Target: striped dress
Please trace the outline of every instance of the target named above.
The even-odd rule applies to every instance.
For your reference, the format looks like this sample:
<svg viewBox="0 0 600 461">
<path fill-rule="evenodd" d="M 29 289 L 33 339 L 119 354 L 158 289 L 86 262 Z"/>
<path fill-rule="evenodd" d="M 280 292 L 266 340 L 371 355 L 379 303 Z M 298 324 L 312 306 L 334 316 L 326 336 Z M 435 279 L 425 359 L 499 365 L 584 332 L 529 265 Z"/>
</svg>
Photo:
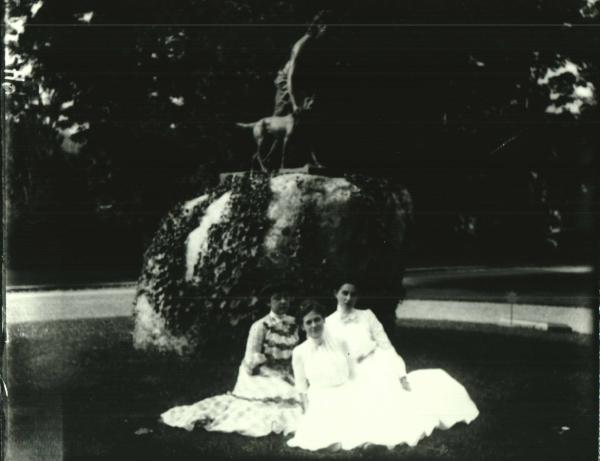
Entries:
<svg viewBox="0 0 600 461">
<path fill-rule="evenodd" d="M 294 432 L 301 413 L 298 394 L 294 386 L 291 364 L 292 351 L 298 343 L 298 331 L 294 317 L 285 315 L 280 316 L 270 313 L 253 324 L 249 332 L 246 350 L 233 391 L 205 399 L 194 404 L 175 407 L 160 415 L 162 422 L 171 426 L 191 430 L 196 426 L 201 426 L 207 431 L 236 432 L 247 436 L 258 437 L 274 433 L 288 434 Z"/>
</svg>

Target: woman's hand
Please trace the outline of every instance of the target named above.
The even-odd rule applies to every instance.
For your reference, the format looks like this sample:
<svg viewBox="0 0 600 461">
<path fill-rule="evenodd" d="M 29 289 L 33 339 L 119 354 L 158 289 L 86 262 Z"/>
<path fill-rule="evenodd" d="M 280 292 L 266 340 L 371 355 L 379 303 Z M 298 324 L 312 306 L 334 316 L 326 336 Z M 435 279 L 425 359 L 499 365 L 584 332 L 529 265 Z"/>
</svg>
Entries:
<svg viewBox="0 0 600 461">
<path fill-rule="evenodd" d="M 253 353 L 243 361 L 246 369 L 249 375 L 255 375 L 259 374 L 260 369 L 261 365 L 266 362 L 266 357 L 261 353 Z"/>
<path fill-rule="evenodd" d="M 405 391 L 411 391 L 412 389 L 409 382 L 407 378 L 407 376 L 403 376 L 400 378 L 400 382 L 402 386 Z"/>
<path fill-rule="evenodd" d="M 254 376 L 259 374 L 260 369 L 260 365 L 257 365 L 253 367 L 248 367 L 248 371 L 251 376 Z"/>
<path fill-rule="evenodd" d="M 258 367 L 253 367 L 248 363 L 245 361 L 243 361 L 243 368 L 247 374 L 251 376 L 256 375 L 258 371 Z"/>
<path fill-rule="evenodd" d="M 304 412 L 305 414 L 308 406 L 308 398 L 306 394 L 305 393 L 301 393 L 300 396 L 300 401 L 303 414 Z"/>
<path fill-rule="evenodd" d="M 367 352 L 363 354 L 362 354 L 356 358 L 356 362 L 359 363 L 360 363 L 370 356 L 375 352 L 376 348 L 373 348 Z"/>
</svg>

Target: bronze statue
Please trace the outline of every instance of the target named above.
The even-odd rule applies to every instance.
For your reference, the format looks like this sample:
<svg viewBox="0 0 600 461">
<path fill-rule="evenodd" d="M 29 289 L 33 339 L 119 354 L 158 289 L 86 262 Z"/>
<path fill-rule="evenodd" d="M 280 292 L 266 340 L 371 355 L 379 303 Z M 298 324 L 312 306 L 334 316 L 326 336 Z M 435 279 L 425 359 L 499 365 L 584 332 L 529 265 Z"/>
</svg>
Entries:
<svg viewBox="0 0 600 461">
<path fill-rule="evenodd" d="M 282 144 L 281 163 L 280 169 L 284 168 L 286 149 L 290 138 L 295 131 L 295 128 L 301 119 L 303 114 L 310 110 L 315 98 L 310 97 L 305 99 L 303 105 L 292 113 L 287 115 L 266 117 L 253 123 L 238 123 L 235 125 L 245 128 L 252 128 L 252 132 L 257 146 L 257 150 L 252 159 L 257 160 L 262 171 L 266 172 L 268 171 L 263 161 L 270 157 L 278 144 Z M 263 159 L 262 154 L 263 144 L 266 139 L 272 139 L 271 147 L 267 155 Z M 311 156 L 313 161 L 316 166 L 321 166 L 317 159 L 314 151 L 311 145 Z"/>
<path fill-rule="evenodd" d="M 298 135 L 298 125 L 305 121 L 311 110 L 315 101 L 315 94 L 306 95 L 296 90 L 296 67 L 298 59 L 304 51 L 307 44 L 323 35 L 328 27 L 318 23 L 323 13 L 321 12 L 316 16 L 306 32 L 292 47 L 289 59 L 283 68 L 279 70 L 274 82 L 276 88 L 274 112 L 273 116 L 267 117 L 252 123 L 237 123 L 236 125 L 243 128 L 251 128 L 257 147 L 256 151 L 251 160 L 256 160 L 263 172 L 268 171 L 265 162 L 275 150 L 276 146 L 281 145 L 281 157 L 280 168 L 284 168 L 288 144 L 291 138 Z M 322 167 L 317 159 L 312 143 L 308 142 L 308 149 L 315 166 Z M 266 140 L 272 140 L 271 146 L 266 156 L 262 155 L 264 144 Z"/>
</svg>

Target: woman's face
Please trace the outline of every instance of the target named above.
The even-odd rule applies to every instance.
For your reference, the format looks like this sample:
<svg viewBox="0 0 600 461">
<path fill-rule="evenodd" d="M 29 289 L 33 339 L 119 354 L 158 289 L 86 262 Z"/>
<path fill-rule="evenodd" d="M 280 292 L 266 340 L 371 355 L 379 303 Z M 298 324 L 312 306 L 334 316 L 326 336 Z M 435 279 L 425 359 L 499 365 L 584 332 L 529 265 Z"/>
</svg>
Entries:
<svg viewBox="0 0 600 461">
<path fill-rule="evenodd" d="M 282 315 L 287 313 L 289 306 L 290 302 L 290 298 L 287 294 L 283 293 L 276 293 L 271 296 L 270 301 L 270 308 L 273 313 L 277 315 Z"/>
<path fill-rule="evenodd" d="M 354 307 L 356 303 L 357 297 L 357 293 L 356 288 L 353 284 L 345 283 L 335 292 L 335 297 L 337 301 L 339 306 L 349 309 Z"/>
<path fill-rule="evenodd" d="M 322 316 L 316 312 L 312 311 L 303 317 L 303 327 L 308 337 L 315 339 L 321 338 L 324 330 L 324 320 Z"/>
</svg>

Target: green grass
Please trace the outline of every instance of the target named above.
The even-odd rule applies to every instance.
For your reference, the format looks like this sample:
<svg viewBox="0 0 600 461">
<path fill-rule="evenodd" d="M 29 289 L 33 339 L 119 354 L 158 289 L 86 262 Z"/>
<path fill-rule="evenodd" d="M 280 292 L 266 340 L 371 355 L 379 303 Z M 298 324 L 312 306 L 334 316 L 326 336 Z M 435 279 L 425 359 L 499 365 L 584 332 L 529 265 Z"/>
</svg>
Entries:
<svg viewBox="0 0 600 461">
<path fill-rule="evenodd" d="M 48 459 L 53 445 L 67 460 L 160 459 L 320 459 L 485 459 L 597 460 L 597 378 L 595 346 L 589 338 L 528 332 L 514 335 L 502 330 L 425 328 L 417 324 L 400 326 L 394 330 L 393 341 L 411 369 L 434 367 L 444 368 L 468 389 L 482 414 L 470 426 L 460 425 L 447 431 L 437 431 L 414 448 L 398 447 L 392 450 L 374 447 L 346 452 L 309 452 L 288 448 L 280 435 L 254 439 L 232 434 L 209 433 L 201 429 L 188 432 L 163 426 L 158 421 L 159 414 L 173 405 L 191 403 L 205 397 L 230 390 L 234 383 L 242 350 L 223 355 L 224 359 L 212 360 L 197 358 L 182 360 L 169 355 L 151 354 L 133 350 L 131 343 L 131 320 L 123 318 L 15 324 L 10 327 L 9 364 L 9 386 L 11 413 L 9 430 L 13 448 L 21 447 L 33 459 Z M 142 427 L 146 433 L 135 435 Z"/>
</svg>

